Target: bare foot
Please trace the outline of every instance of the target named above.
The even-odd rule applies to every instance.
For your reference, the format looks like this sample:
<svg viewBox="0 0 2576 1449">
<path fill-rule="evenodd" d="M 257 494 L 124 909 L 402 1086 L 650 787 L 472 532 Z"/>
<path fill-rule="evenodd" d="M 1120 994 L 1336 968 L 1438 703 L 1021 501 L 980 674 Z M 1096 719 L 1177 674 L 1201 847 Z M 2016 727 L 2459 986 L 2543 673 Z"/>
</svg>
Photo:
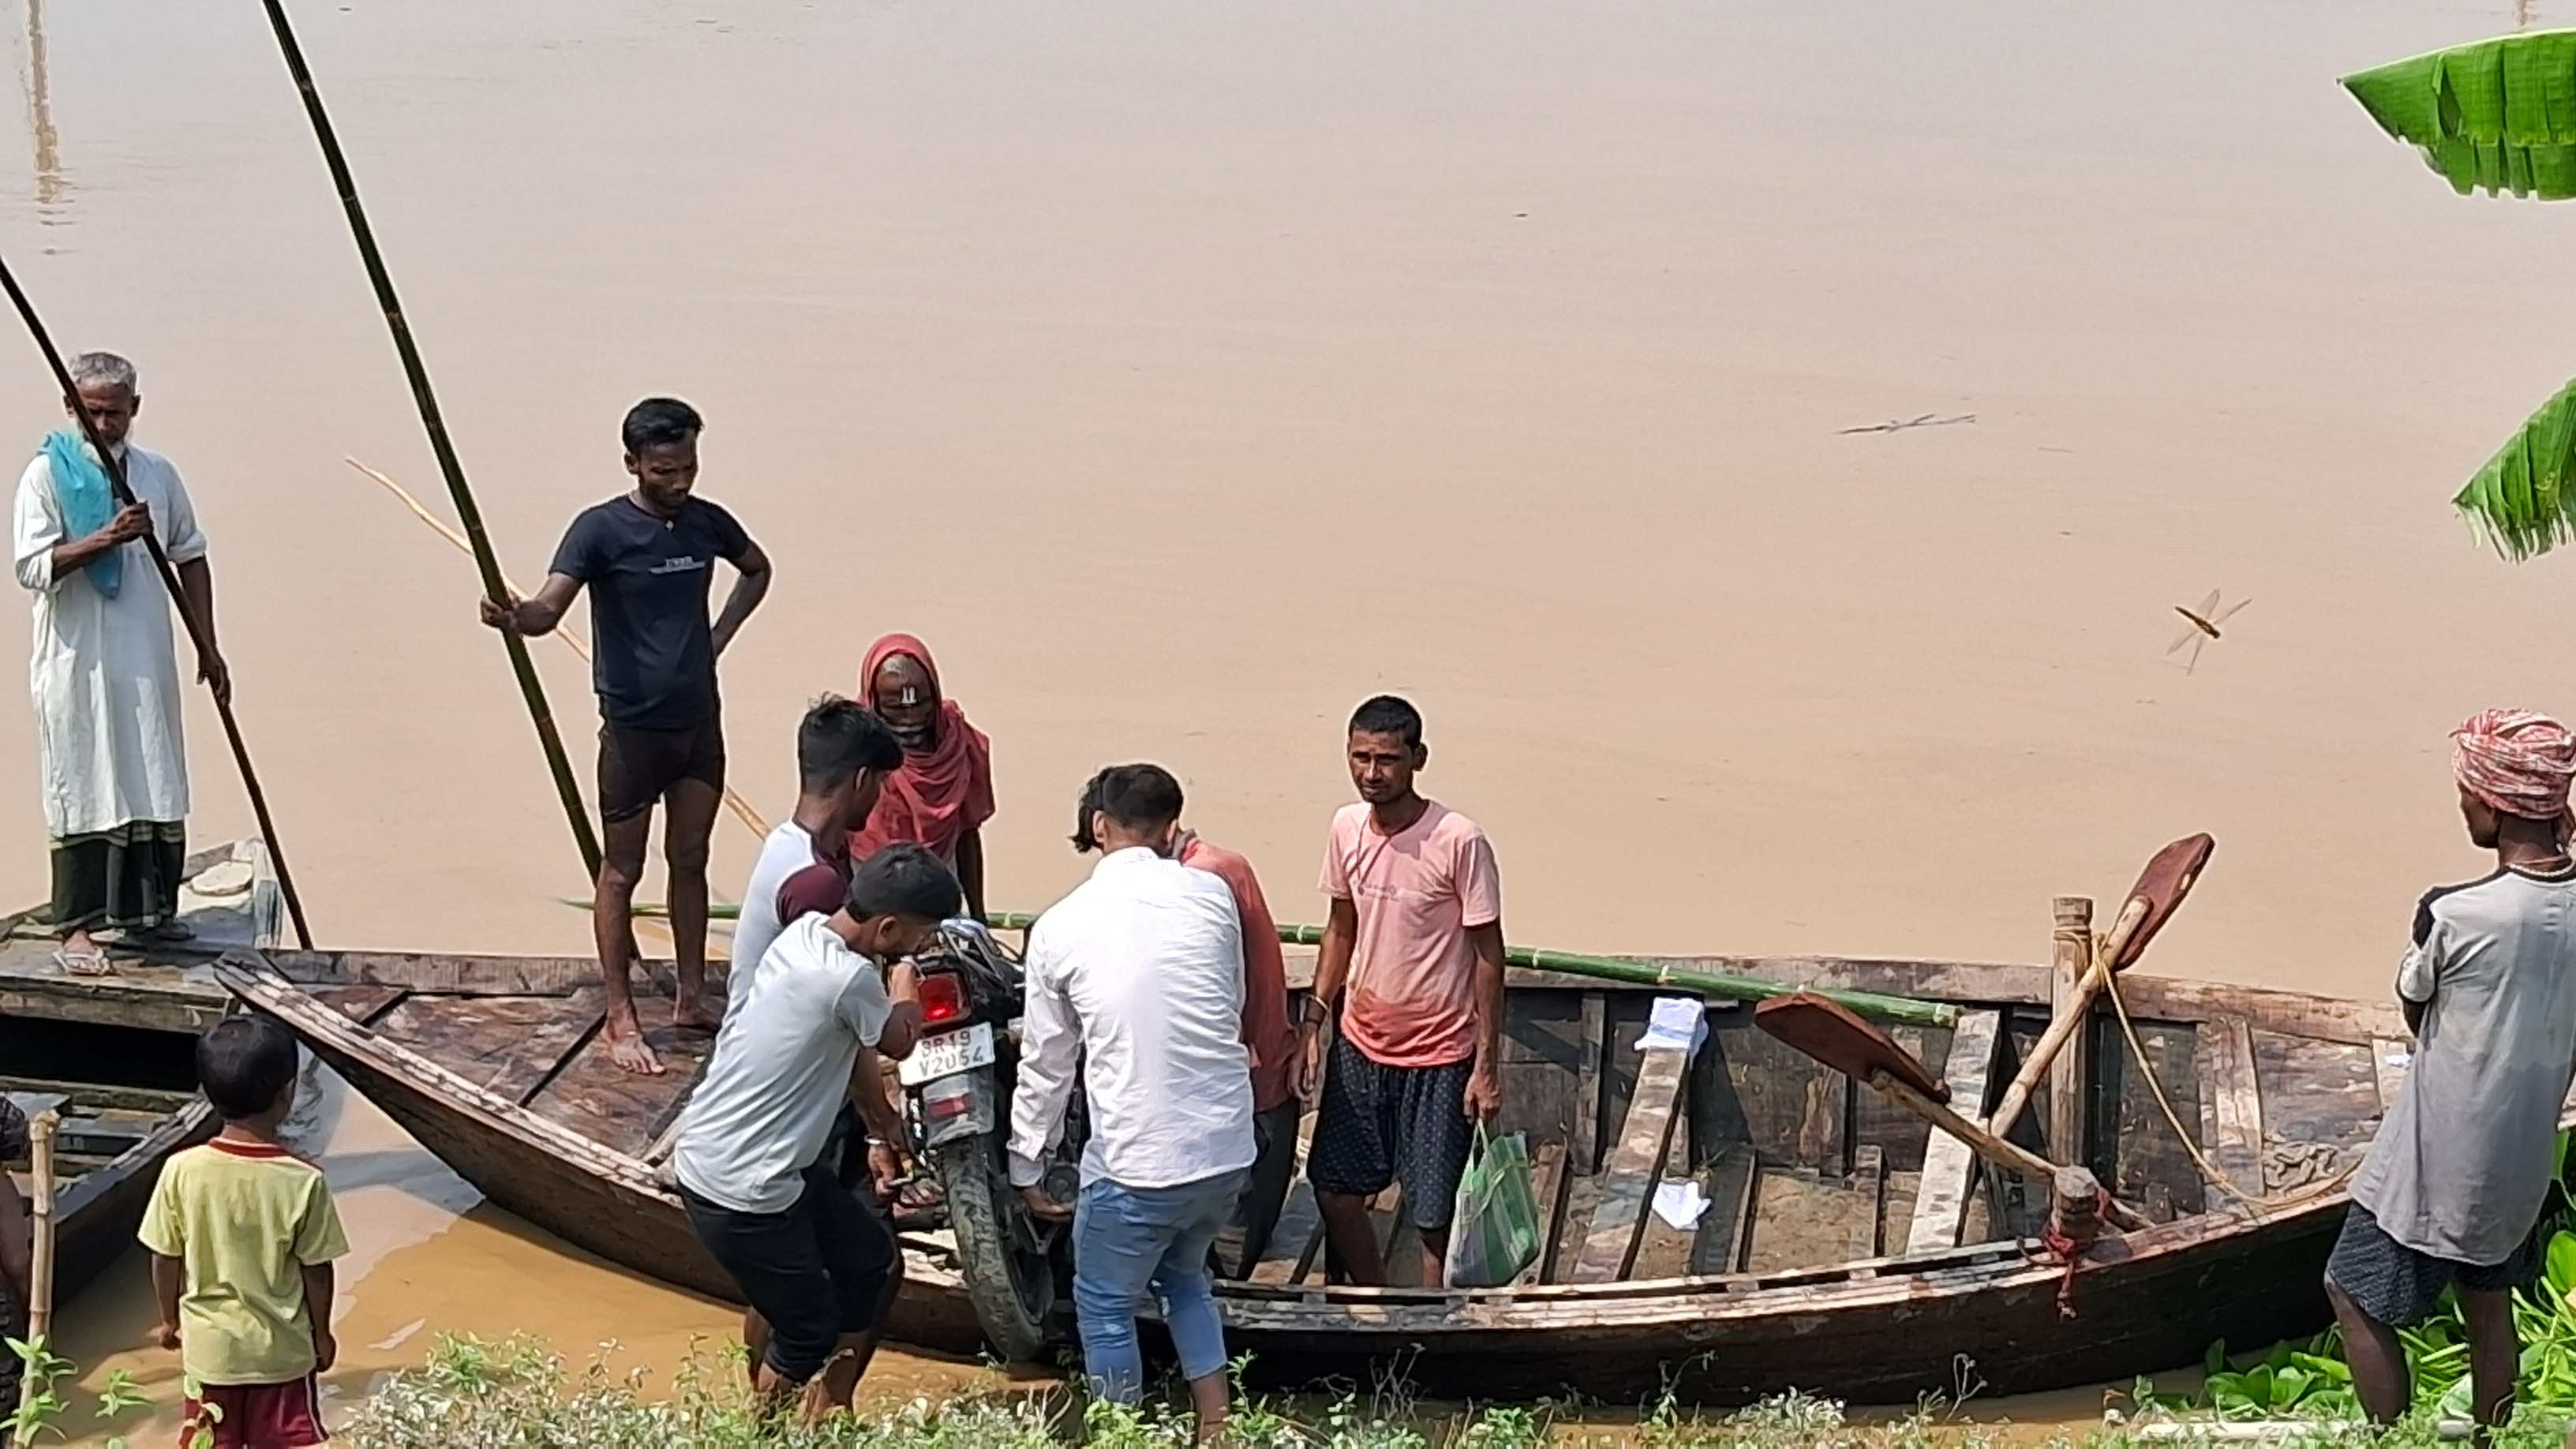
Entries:
<svg viewBox="0 0 2576 1449">
<path fill-rule="evenodd" d="M 643 1036 L 639 1020 L 630 1012 L 623 1016 L 611 1015 L 604 1024 L 610 1055 L 615 1065 L 627 1072 L 640 1075 L 661 1075 L 665 1069 Z"/>
<path fill-rule="evenodd" d="M 674 1012 L 674 1025 L 678 1030 L 711 1033 L 718 1029 L 721 1019 L 720 1013 L 711 1013 L 699 996 L 684 994 L 676 1000 Z"/>
</svg>

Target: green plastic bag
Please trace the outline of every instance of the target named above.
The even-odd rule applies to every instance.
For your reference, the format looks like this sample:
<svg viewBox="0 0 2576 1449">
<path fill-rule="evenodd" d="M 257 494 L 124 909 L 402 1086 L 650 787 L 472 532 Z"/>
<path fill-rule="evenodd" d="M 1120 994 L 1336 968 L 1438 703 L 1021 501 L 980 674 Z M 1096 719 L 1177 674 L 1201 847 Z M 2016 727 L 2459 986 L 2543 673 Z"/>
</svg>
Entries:
<svg viewBox="0 0 2576 1449">
<path fill-rule="evenodd" d="M 1507 1285 L 1538 1258 L 1542 1247 L 1543 1226 L 1535 1195 L 1531 1162 L 1523 1133 L 1491 1138 L 1479 1123 L 1468 1163 L 1459 1183 L 1444 1270 L 1445 1283 L 1452 1287 L 1491 1287 Z"/>
</svg>

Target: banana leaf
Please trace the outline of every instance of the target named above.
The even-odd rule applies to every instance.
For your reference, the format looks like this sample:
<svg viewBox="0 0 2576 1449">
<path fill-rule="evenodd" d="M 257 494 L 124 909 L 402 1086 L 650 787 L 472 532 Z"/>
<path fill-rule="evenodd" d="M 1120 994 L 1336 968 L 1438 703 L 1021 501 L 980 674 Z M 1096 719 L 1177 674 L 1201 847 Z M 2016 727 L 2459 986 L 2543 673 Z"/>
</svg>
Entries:
<svg viewBox="0 0 2576 1449">
<path fill-rule="evenodd" d="M 2526 560 L 2576 537 L 2576 480 L 2570 479 L 2572 455 L 2576 455 L 2576 381 L 2572 381 L 2531 416 L 2454 497 L 2454 506 L 2503 556 L 2516 561 Z"/>
<path fill-rule="evenodd" d="M 2427 53 L 2344 77 L 2342 83 L 2387 134 L 2418 147 L 2429 166 L 2463 195 L 2475 191 L 2555 200 L 2576 197 L 2576 30 L 2554 30 L 2511 35 Z"/>
</svg>

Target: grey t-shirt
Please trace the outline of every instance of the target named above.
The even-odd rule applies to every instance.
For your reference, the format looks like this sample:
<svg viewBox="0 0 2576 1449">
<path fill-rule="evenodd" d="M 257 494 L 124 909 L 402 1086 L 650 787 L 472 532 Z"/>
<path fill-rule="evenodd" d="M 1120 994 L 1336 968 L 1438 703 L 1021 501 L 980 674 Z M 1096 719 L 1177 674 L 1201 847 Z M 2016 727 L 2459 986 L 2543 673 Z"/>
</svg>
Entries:
<svg viewBox="0 0 2576 1449">
<path fill-rule="evenodd" d="M 2424 896 L 2396 985 L 2401 998 L 2425 1005 L 2412 1067 L 2352 1186 L 2352 1195 L 2396 1242 L 2440 1259 L 2489 1266 L 2508 1259 L 2536 1224 L 2553 1173 L 2556 1132 L 2576 1063 L 2576 870 L 2546 878 L 2509 871 Z"/>
<path fill-rule="evenodd" d="M 827 915 L 809 914 L 784 928 L 755 966 L 747 986 L 732 995 L 704 1076 L 682 1114 L 673 1156 L 673 1172 L 683 1186 L 704 1200 L 741 1213 L 782 1213 L 794 1207 L 804 1188 L 799 1175 L 820 1158 L 838 1109 L 849 1090 L 859 1046 L 877 1044 L 892 1010 L 877 964 L 851 949 L 829 928 Z"/>
</svg>

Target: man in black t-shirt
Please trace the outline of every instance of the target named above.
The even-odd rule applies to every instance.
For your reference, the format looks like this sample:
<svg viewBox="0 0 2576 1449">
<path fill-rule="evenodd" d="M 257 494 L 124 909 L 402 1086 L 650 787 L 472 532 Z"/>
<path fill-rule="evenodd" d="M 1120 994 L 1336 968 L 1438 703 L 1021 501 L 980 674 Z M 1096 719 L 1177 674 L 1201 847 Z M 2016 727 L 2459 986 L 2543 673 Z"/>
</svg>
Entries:
<svg viewBox="0 0 2576 1449">
<path fill-rule="evenodd" d="M 770 587 L 771 562 L 725 509 L 692 495 L 702 421 L 694 408 L 673 398 L 648 398 L 631 409 L 623 424 L 625 463 L 637 486 L 632 492 L 584 510 L 568 528 L 537 597 L 504 607 L 485 597 L 480 616 L 490 627 L 533 637 L 552 631 L 581 589 L 589 587 L 595 635 L 594 680 L 603 719 L 598 768 L 603 856 L 593 902 L 594 932 L 607 990 L 605 1029 L 613 1061 L 628 1071 L 655 1075 L 663 1070 L 645 1037 L 630 992 L 632 900 L 649 842 L 651 810 L 657 799 L 666 807 L 670 913 L 680 985 L 675 1026 L 713 1031 L 721 1015 L 704 1002 L 708 846 L 725 779 L 715 662 Z M 708 614 L 713 560 L 730 562 L 740 575 L 712 626 Z"/>
</svg>

